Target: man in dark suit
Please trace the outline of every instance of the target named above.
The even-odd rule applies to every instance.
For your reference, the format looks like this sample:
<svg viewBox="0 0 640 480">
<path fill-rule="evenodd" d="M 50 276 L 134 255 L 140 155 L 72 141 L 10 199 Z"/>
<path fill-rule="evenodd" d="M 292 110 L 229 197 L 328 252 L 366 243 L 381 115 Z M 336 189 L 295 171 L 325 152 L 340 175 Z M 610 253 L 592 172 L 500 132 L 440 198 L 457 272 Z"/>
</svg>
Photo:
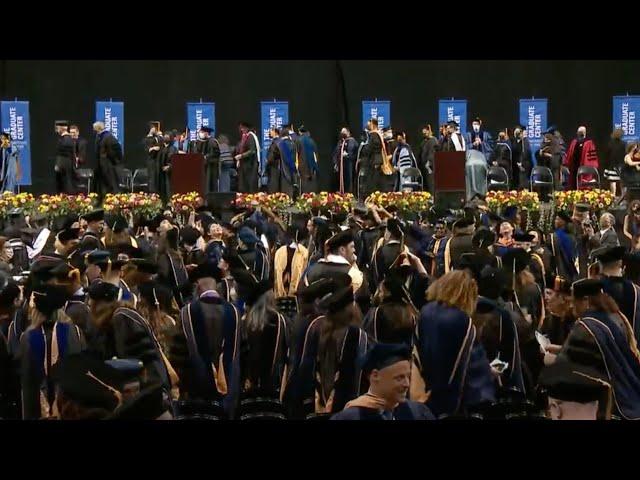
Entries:
<svg viewBox="0 0 640 480">
<path fill-rule="evenodd" d="M 614 227 L 615 227 L 615 218 L 610 212 L 606 212 L 601 215 L 599 222 L 600 230 L 593 235 L 590 239 L 590 245 L 592 249 L 603 247 L 615 247 L 620 245 L 619 239 Z"/>
</svg>

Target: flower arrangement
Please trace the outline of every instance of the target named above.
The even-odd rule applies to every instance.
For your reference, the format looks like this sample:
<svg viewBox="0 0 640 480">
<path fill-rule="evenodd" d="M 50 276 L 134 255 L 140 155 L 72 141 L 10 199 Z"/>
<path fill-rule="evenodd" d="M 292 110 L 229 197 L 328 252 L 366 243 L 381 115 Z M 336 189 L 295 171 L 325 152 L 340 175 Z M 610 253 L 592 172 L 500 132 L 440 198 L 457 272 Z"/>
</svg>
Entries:
<svg viewBox="0 0 640 480">
<path fill-rule="evenodd" d="M 50 195 L 44 194 L 39 196 L 35 203 L 34 210 L 39 213 L 51 218 L 70 214 L 81 215 L 88 213 L 94 209 L 97 203 L 97 193 L 92 193 L 87 196 L 83 194 L 75 195 L 68 195 L 64 194 L 54 195 Z"/>
<path fill-rule="evenodd" d="M 321 192 L 319 193 L 304 193 L 295 201 L 295 206 L 303 212 L 310 212 L 314 214 L 325 213 L 337 214 L 342 213 L 348 213 L 351 209 L 354 203 L 354 198 L 353 194 L 349 193 L 342 194 L 338 193 Z"/>
<path fill-rule="evenodd" d="M 200 206 L 204 205 L 204 198 L 197 192 L 190 192 L 185 194 L 176 194 L 172 195 L 169 204 L 169 206 L 175 214 L 188 215 L 191 211 L 195 211 Z"/>
<path fill-rule="evenodd" d="M 589 204 L 593 211 L 600 211 L 608 208 L 613 204 L 614 198 L 613 194 L 609 190 L 596 189 L 592 190 L 580 190 L 560 191 L 554 193 L 554 204 L 556 209 L 571 212 L 575 205 L 580 203 Z"/>
<path fill-rule="evenodd" d="M 30 193 L 23 193 L 15 194 L 6 190 L 0 197 L 0 217 L 5 219 L 8 215 L 10 210 L 17 208 L 21 209 L 25 215 L 31 214 L 35 205 L 35 197 Z"/>
<path fill-rule="evenodd" d="M 432 202 L 432 197 L 430 193 L 425 191 L 417 192 L 382 192 L 376 191 L 366 199 L 366 203 L 371 203 L 377 206 L 387 209 L 393 207 L 402 216 L 419 214 L 429 209 Z"/>
<path fill-rule="evenodd" d="M 103 208 L 107 214 L 114 214 L 121 215 L 127 218 L 138 217 L 150 218 L 162 212 L 163 205 L 160 196 L 155 193 L 147 194 L 149 193 L 138 192 L 140 193 L 124 193 L 112 194 L 110 193 L 106 195 L 103 204 Z"/>
<path fill-rule="evenodd" d="M 540 201 L 537 192 L 532 192 L 524 190 L 520 191 L 511 190 L 513 191 L 489 191 L 486 196 L 487 207 L 494 212 L 499 212 L 506 207 L 515 206 L 519 207 L 522 210 L 526 210 L 532 212 L 540 210 Z"/>
<path fill-rule="evenodd" d="M 236 193 L 235 206 L 238 208 L 251 208 L 258 205 L 262 205 L 265 201 L 267 194 L 263 192 L 257 193 Z"/>
<path fill-rule="evenodd" d="M 263 200 L 262 206 L 266 207 L 275 212 L 281 212 L 292 205 L 293 203 L 292 199 L 288 195 L 284 193 L 278 192 L 279 193 L 270 194 L 266 196 Z"/>
</svg>

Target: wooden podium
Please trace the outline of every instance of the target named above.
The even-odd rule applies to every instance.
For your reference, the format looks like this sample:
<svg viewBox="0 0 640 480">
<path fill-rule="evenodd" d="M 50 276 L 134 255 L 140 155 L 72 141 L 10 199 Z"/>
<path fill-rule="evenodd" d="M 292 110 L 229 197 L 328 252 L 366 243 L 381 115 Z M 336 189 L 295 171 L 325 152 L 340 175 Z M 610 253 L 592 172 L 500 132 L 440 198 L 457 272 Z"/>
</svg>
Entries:
<svg viewBox="0 0 640 480">
<path fill-rule="evenodd" d="M 447 208 L 460 208 L 460 204 L 464 201 L 466 189 L 465 176 L 465 171 L 466 155 L 464 151 L 455 151 L 453 152 L 436 152 L 434 158 L 434 170 L 433 174 L 434 182 L 434 203 L 443 205 Z"/>
<path fill-rule="evenodd" d="M 195 154 L 173 154 L 171 162 L 171 190 L 172 194 L 183 194 L 195 191 L 204 196 L 204 178 L 205 174 L 204 169 L 204 155 L 197 153 Z"/>
</svg>

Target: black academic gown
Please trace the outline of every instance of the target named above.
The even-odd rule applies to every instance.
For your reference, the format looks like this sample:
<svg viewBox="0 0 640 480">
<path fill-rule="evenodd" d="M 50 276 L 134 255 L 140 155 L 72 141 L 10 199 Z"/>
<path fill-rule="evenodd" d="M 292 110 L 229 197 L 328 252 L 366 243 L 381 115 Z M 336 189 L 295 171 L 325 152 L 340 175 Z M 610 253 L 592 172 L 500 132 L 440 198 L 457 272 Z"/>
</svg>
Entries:
<svg viewBox="0 0 640 480">
<path fill-rule="evenodd" d="M 400 242 L 396 240 L 391 240 L 377 250 L 373 259 L 374 279 L 376 287 L 380 283 L 391 266 L 395 261 L 401 252 L 400 246 Z"/>
<path fill-rule="evenodd" d="M 61 193 L 72 194 L 76 193 L 75 180 L 75 150 L 74 141 L 70 135 L 60 135 L 57 142 L 55 163 L 56 167 L 56 179 L 57 193 Z"/>
<path fill-rule="evenodd" d="M 189 277 L 182 257 L 178 252 L 172 251 L 167 251 L 158 255 L 158 280 L 172 290 L 175 299 L 179 306 L 183 306 L 189 299 L 189 292 L 190 288 Z"/>
<path fill-rule="evenodd" d="M 373 256 L 378 240 L 383 234 L 383 228 L 379 227 L 372 227 L 359 230 L 355 236 L 356 243 L 357 263 L 359 268 L 365 276 L 370 287 L 370 293 L 374 294 L 377 287 L 376 280 L 374 276 L 373 261 Z"/>
<path fill-rule="evenodd" d="M 337 184 L 336 191 L 343 193 L 354 193 L 353 181 L 355 165 L 357 160 L 358 148 L 358 143 L 352 136 L 345 139 L 340 139 L 333 153 L 333 159 L 334 169 L 337 175 Z"/>
<path fill-rule="evenodd" d="M 269 151 L 267 160 L 269 169 L 269 177 L 268 192 L 275 193 L 281 192 L 286 194 L 293 198 L 297 188 L 298 182 L 297 172 L 295 170 L 296 147 L 289 137 L 283 137 L 272 143 Z"/>
<path fill-rule="evenodd" d="M 159 192 L 161 180 L 161 175 L 160 152 L 164 145 L 164 138 L 158 135 L 147 135 L 143 142 L 147 156 L 146 165 L 148 173 L 149 185 L 149 192 Z M 160 150 L 149 150 L 156 147 Z"/>
<path fill-rule="evenodd" d="M 117 193 L 120 191 L 118 177 L 122 162 L 123 157 L 122 148 L 118 141 L 110 132 L 106 130 L 96 137 L 96 155 L 97 167 L 94 173 L 96 187 L 97 191 L 101 198 L 107 193 Z"/>
<path fill-rule="evenodd" d="M 161 149 L 159 153 L 157 162 L 159 166 L 158 177 L 156 181 L 157 190 L 150 190 L 151 192 L 158 193 L 164 202 L 168 202 L 171 196 L 171 190 L 170 186 L 171 176 L 171 169 L 164 171 L 163 167 L 171 166 L 171 162 L 173 155 L 177 153 L 176 147 L 172 144 L 162 145 Z"/>
<path fill-rule="evenodd" d="M 75 294 L 66 302 L 64 309 L 65 314 L 73 321 L 74 325 L 78 326 L 83 335 L 88 342 L 90 342 L 95 332 L 95 327 L 92 320 L 90 310 L 87 303 L 87 294 L 84 292 L 80 294 Z"/>
<path fill-rule="evenodd" d="M 419 148 L 418 161 L 418 167 L 420 168 L 423 178 L 426 192 L 427 191 L 433 192 L 433 176 L 432 176 L 434 165 L 435 154 L 439 149 L 439 144 L 437 138 L 432 136 L 424 139 Z"/>
<path fill-rule="evenodd" d="M 192 301 L 181 309 L 180 316 L 182 328 L 186 338 L 189 355 L 188 367 L 181 374 L 181 399 L 189 403 L 216 402 L 222 403 L 225 411 L 231 419 L 234 415 L 241 386 L 240 381 L 241 326 L 239 313 L 233 305 L 219 297 L 211 296 Z"/>
<path fill-rule="evenodd" d="M 263 246 L 257 244 L 254 246 L 250 246 L 244 249 L 238 250 L 239 255 L 244 263 L 253 273 L 259 281 L 268 279 L 270 274 L 269 261 L 267 255 Z"/>
<path fill-rule="evenodd" d="M 366 177 L 360 179 L 361 182 L 364 182 L 363 189 L 363 198 L 365 198 L 374 192 L 382 188 L 384 176 L 381 171 L 381 166 L 383 163 L 383 158 L 384 152 L 381 134 L 371 131 L 368 142 L 363 147 L 362 155 L 364 166 L 367 173 Z"/>
<path fill-rule="evenodd" d="M 196 142 L 192 143 L 194 153 L 201 153 L 204 157 L 204 167 L 205 189 L 206 193 L 214 192 L 218 192 L 218 183 L 220 168 L 220 155 L 221 155 L 219 142 L 213 137 L 202 140 L 198 139 Z"/>
<path fill-rule="evenodd" d="M 236 155 L 241 155 L 238 171 L 238 191 L 242 193 L 255 193 L 258 189 L 258 168 L 259 146 L 257 142 L 257 138 L 253 132 L 250 132 L 244 144 L 239 146 L 240 150 L 236 151 Z"/>
<path fill-rule="evenodd" d="M 398 327 L 394 318 L 393 307 L 405 307 L 406 304 L 391 298 L 387 298 L 380 306 L 372 307 L 365 317 L 363 324 L 364 331 L 369 335 L 369 339 L 374 343 L 404 343 L 412 348 L 414 341 L 415 317 L 410 325 Z"/>
<path fill-rule="evenodd" d="M 318 162 L 317 164 L 318 150 L 315 141 L 307 134 L 302 134 L 297 141 L 297 145 L 299 160 L 298 166 L 300 178 L 300 189 L 301 193 L 318 192 L 318 187 L 317 177 L 318 171 Z"/>
<path fill-rule="evenodd" d="M 622 277 L 614 277 L 604 276 L 600 278 L 604 284 L 604 292 L 613 298 L 633 329 L 636 341 L 640 343 L 640 288 L 632 282 Z"/>
<path fill-rule="evenodd" d="M 79 250 L 84 252 L 94 250 L 96 249 L 103 250 L 106 248 L 98 235 L 88 230 L 83 236 L 80 242 Z"/>
<path fill-rule="evenodd" d="M 85 347 L 84 339 L 79 328 L 71 323 L 63 321 L 57 321 L 58 313 L 55 313 L 40 326 L 27 329 L 20 339 L 20 355 L 23 419 L 36 419 L 56 415 L 55 405 L 55 384 L 51 377 L 52 368 L 58 360 L 72 354 L 81 352 Z"/>
</svg>

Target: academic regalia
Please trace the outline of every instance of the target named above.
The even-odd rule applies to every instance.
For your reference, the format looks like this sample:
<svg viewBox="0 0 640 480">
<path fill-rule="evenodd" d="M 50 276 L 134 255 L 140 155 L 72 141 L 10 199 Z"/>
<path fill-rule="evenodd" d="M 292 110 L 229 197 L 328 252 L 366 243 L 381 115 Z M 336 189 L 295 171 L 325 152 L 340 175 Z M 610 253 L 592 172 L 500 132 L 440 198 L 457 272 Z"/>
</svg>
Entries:
<svg viewBox="0 0 640 480">
<path fill-rule="evenodd" d="M 454 233 L 454 234 L 447 243 L 445 247 L 444 258 L 444 263 L 445 273 L 449 272 L 457 267 L 463 254 L 473 252 L 473 245 L 472 243 L 473 233 L 460 233 Z"/>
<path fill-rule="evenodd" d="M 577 279 L 579 274 L 576 266 L 578 258 L 576 241 L 573 235 L 562 229 L 557 229 L 550 235 L 550 244 L 552 255 L 552 269 L 557 275 L 562 277 L 571 283 Z"/>
<path fill-rule="evenodd" d="M 363 322 L 363 330 L 368 334 L 373 343 L 405 344 L 413 347 L 414 339 L 415 323 L 416 319 L 414 318 L 412 324 L 404 328 L 395 327 L 393 307 L 406 307 L 407 303 L 392 297 L 388 297 L 378 306 L 371 308 L 367 314 Z"/>
<path fill-rule="evenodd" d="M 238 191 L 242 193 L 255 193 L 259 188 L 258 168 L 259 166 L 260 150 L 258 138 L 254 132 L 250 131 L 243 134 L 241 141 L 237 147 L 236 154 L 242 157 L 239 161 L 238 176 Z"/>
<path fill-rule="evenodd" d="M 271 193 L 283 192 L 293 198 L 299 185 L 299 181 L 296 163 L 297 156 L 296 147 L 289 136 L 285 136 L 280 138 L 275 144 L 274 149 L 270 151 L 271 156 L 268 157 L 269 173 L 269 182 L 268 191 Z"/>
<path fill-rule="evenodd" d="M 56 184 L 58 193 L 74 194 L 76 191 L 74 179 L 74 165 L 75 161 L 74 150 L 74 145 L 72 137 L 68 134 L 58 136 L 55 158 L 56 156 Z"/>
<path fill-rule="evenodd" d="M 95 327 L 91 318 L 91 313 L 87 303 L 87 294 L 82 289 L 71 296 L 65 305 L 64 310 L 65 314 L 73 321 L 74 325 L 78 326 L 88 343 L 94 334 Z"/>
<path fill-rule="evenodd" d="M 465 137 L 467 150 L 477 150 L 484 154 L 486 160 L 489 161 L 493 154 L 493 143 L 492 139 L 490 135 L 487 131 L 481 130 L 477 132 L 472 131 L 465 134 Z M 481 142 L 480 146 L 473 145 L 473 142 L 478 138 L 480 138 Z"/>
<path fill-rule="evenodd" d="M 607 377 L 613 388 L 613 405 L 612 414 L 627 420 L 640 419 L 640 363 L 636 352 L 631 349 L 629 342 L 610 314 L 590 311 L 585 313 L 576 323 L 560 353 L 560 357 L 566 357 L 573 362 L 594 368 Z"/>
<path fill-rule="evenodd" d="M 187 343 L 189 354 L 189 366 L 182 375 L 181 383 L 182 399 L 188 401 L 221 401 L 229 417 L 233 418 L 240 390 L 240 344 L 241 338 L 239 313 L 233 305 L 216 296 L 205 296 L 184 306 L 180 312 L 181 324 Z"/>
<path fill-rule="evenodd" d="M 275 193 L 279 191 L 278 189 L 280 181 L 280 165 L 281 161 L 280 156 L 280 151 L 278 145 L 282 139 L 278 137 L 272 138 L 267 153 L 266 164 L 264 168 L 264 174 L 266 177 L 267 191 L 270 193 Z"/>
<path fill-rule="evenodd" d="M 530 284 L 521 289 L 516 292 L 516 300 L 519 307 L 525 315 L 527 314 L 531 316 L 531 325 L 533 329 L 538 330 L 543 325 L 545 313 L 544 294 L 539 285 L 537 284 Z"/>
<path fill-rule="evenodd" d="M 537 253 L 530 252 L 531 254 L 531 260 L 528 266 L 530 271 L 534 276 L 536 282 L 542 291 L 544 292 L 546 285 L 546 278 L 547 272 L 544 261 L 541 255 Z"/>
<path fill-rule="evenodd" d="M 529 184 L 532 167 L 531 148 L 528 138 L 524 136 L 520 138 L 514 138 L 511 143 L 512 151 L 512 170 L 514 173 L 514 181 L 517 174 L 519 176 L 519 180 L 518 186 L 522 188 L 528 188 Z M 524 171 L 520 170 L 519 162 Z"/>
<path fill-rule="evenodd" d="M 318 192 L 318 187 L 317 176 L 319 171 L 318 164 L 318 150 L 315 142 L 307 132 L 298 137 L 297 143 L 298 155 L 299 159 L 298 166 L 300 182 L 300 193 Z"/>
<path fill-rule="evenodd" d="M 79 248 L 80 251 L 85 252 L 93 250 L 103 250 L 106 248 L 98 235 L 90 231 L 85 232 L 80 241 Z"/>
<path fill-rule="evenodd" d="M 364 420 L 368 421 L 385 420 L 413 421 L 420 420 L 435 420 L 435 418 L 429 409 L 425 404 L 408 400 L 400 403 L 392 412 L 391 418 L 388 418 L 383 415 L 383 411 L 379 408 L 375 408 L 373 404 L 370 404 L 363 400 L 368 396 L 366 394 L 348 403 L 346 408 L 342 411 L 332 416 L 330 420 Z"/>
<path fill-rule="evenodd" d="M 363 147 L 362 152 L 363 162 L 367 172 L 365 177 L 360 180 L 365 183 L 362 194 L 364 199 L 372 193 L 378 190 L 382 190 L 383 180 L 384 175 L 381 170 L 384 158 L 387 154 L 385 143 L 379 131 L 373 131 L 369 133 L 369 140 Z"/>
<path fill-rule="evenodd" d="M 264 248 L 261 244 L 256 244 L 247 247 L 247 248 L 238 250 L 238 254 L 247 267 L 255 274 L 259 281 L 269 278 L 269 263 L 267 255 Z"/>
<path fill-rule="evenodd" d="M 399 240 L 390 240 L 389 242 L 377 249 L 374 256 L 372 265 L 374 272 L 374 280 L 376 287 L 382 280 L 387 272 L 397 259 L 401 253 L 401 245 Z M 405 245 L 404 252 L 408 251 L 408 249 Z"/>
<path fill-rule="evenodd" d="M 358 146 L 358 142 L 352 137 L 347 137 L 339 140 L 333 155 L 334 170 L 336 171 L 338 179 L 337 184 L 337 191 L 341 193 L 349 193 L 353 192 L 353 178 L 355 165 L 357 160 Z"/>
<path fill-rule="evenodd" d="M 71 354 L 78 353 L 84 349 L 84 341 L 79 327 L 60 319 L 57 311 L 39 327 L 27 329 L 20 339 L 20 354 L 21 374 L 23 419 L 36 419 L 57 416 L 55 405 L 55 386 L 51 376 L 51 369 L 59 359 Z"/>
<path fill-rule="evenodd" d="M 493 154 L 493 159 L 498 165 L 500 167 L 504 168 L 507 172 L 509 180 L 509 184 L 511 188 L 516 188 L 516 186 L 519 182 L 519 170 L 514 170 L 512 163 L 512 150 L 510 141 L 506 140 L 507 141 L 497 142 Z"/>
<path fill-rule="evenodd" d="M 476 329 L 470 317 L 460 310 L 435 302 L 430 302 L 422 309 L 416 330 L 416 347 L 419 363 L 418 368 L 425 385 L 414 387 L 412 382 L 412 399 L 424 400 L 426 396 L 425 384 L 430 392 L 427 404 L 436 417 L 443 415 L 457 415 L 475 406 L 495 401 L 495 390 L 494 381 L 486 354 L 482 345 L 478 342 Z"/>
<path fill-rule="evenodd" d="M 294 297 L 303 274 L 307 266 L 309 257 L 307 249 L 302 244 L 296 244 L 284 245 L 277 250 L 274 257 L 274 292 L 276 298 L 287 297 Z"/>
<path fill-rule="evenodd" d="M 163 167 L 171 166 L 172 156 L 178 152 L 172 144 L 167 145 L 162 145 L 157 158 L 158 171 L 153 173 L 158 176 L 154 179 L 157 189 L 150 189 L 150 192 L 158 193 L 164 202 L 168 202 L 171 196 L 170 180 L 171 178 L 171 169 L 167 171 L 163 171 Z M 150 181 L 149 180 L 151 186 L 151 179 Z"/>
<path fill-rule="evenodd" d="M 637 342 L 640 343 L 640 288 L 632 282 L 621 277 L 617 277 L 601 276 L 600 279 L 603 284 L 603 290 L 614 299 L 616 303 L 628 321 L 632 328 Z"/>
<path fill-rule="evenodd" d="M 424 186 L 426 191 L 433 192 L 433 171 L 435 158 L 435 154 L 439 149 L 438 139 L 434 136 L 423 138 L 418 154 L 418 166 L 420 169 L 423 176 Z"/>
<path fill-rule="evenodd" d="M 205 158 L 204 167 L 205 189 L 205 193 L 214 192 L 218 192 L 218 183 L 220 166 L 220 158 L 221 154 L 219 142 L 213 137 L 202 140 L 198 139 L 193 145 L 193 152 L 202 154 Z"/>
<path fill-rule="evenodd" d="M 183 251 L 183 260 L 185 265 L 199 265 L 207 261 L 207 254 L 198 247 L 196 246 L 189 251 Z"/>
<path fill-rule="evenodd" d="M 10 191 L 11 192 L 16 193 L 17 181 L 17 175 L 19 171 L 19 149 L 11 144 L 8 148 L 0 148 L 0 192 Z"/>
<path fill-rule="evenodd" d="M 187 271 L 181 255 L 173 250 L 169 250 L 159 255 L 157 260 L 158 270 L 158 280 L 165 285 L 173 290 L 175 299 L 179 306 L 183 306 L 188 299 L 188 289 L 190 286 Z"/>
<path fill-rule="evenodd" d="M 321 385 L 319 351 L 321 332 L 326 321 L 325 317 L 321 316 L 311 322 L 304 335 L 304 341 L 299 362 L 295 363 L 287 387 L 287 395 L 294 418 L 301 419 L 312 413 L 321 414 L 341 412 L 349 401 L 358 397 L 361 392 L 361 362 L 367 350 L 367 334 L 359 328 L 354 326 L 349 326 L 339 331 L 340 337 L 336 350 L 337 354 L 333 387 L 330 391 L 324 391 Z"/>
<path fill-rule="evenodd" d="M 122 148 L 117 139 L 108 131 L 106 130 L 96 136 L 96 155 L 97 167 L 94 172 L 96 190 L 101 198 L 108 193 L 117 193 L 121 190 L 119 188 L 118 171 L 123 160 Z"/>
<path fill-rule="evenodd" d="M 160 180 L 161 175 L 160 152 L 164 146 L 164 140 L 162 136 L 155 134 L 151 135 L 147 135 L 144 140 L 144 146 L 147 153 L 147 158 L 146 165 L 148 173 L 149 185 L 149 192 L 159 192 L 161 178 Z M 160 150 L 149 150 L 152 148 L 157 148 Z"/>
<path fill-rule="evenodd" d="M 431 276 L 438 278 L 445 274 L 445 253 L 448 243 L 452 237 L 448 235 L 441 238 L 432 237 L 428 245 L 427 252 L 434 256 L 428 255 L 431 257 L 431 261 L 428 270 Z"/>
<path fill-rule="evenodd" d="M 576 177 L 577 171 L 580 166 L 589 166 L 599 169 L 599 161 L 595 143 L 590 139 L 585 138 L 581 142 L 577 139 L 573 139 L 564 158 L 564 164 L 568 167 L 570 172 L 569 181 L 569 189 L 576 189 Z M 584 180 L 588 181 L 591 176 L 585 176 Z"/>
</svg>

